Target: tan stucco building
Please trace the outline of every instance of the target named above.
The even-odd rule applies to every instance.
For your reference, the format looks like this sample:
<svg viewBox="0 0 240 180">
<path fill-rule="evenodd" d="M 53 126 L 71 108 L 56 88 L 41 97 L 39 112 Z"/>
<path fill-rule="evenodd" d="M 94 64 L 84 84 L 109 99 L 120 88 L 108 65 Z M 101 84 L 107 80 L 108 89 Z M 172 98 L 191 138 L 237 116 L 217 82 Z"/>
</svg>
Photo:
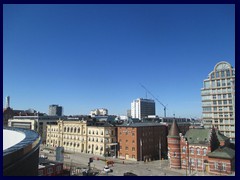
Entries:
<svg viewBox="0 0 240 180">
<path fill-rule="evenodd" d="M 92 154 L 105 156 L 105 155 L 109 156 L 111 154 L 112 156 L 116 154 L 116 144 L 117 146 L 116 130 L 117 128 L 109 124 L 89 125 L 88 126 L 87 121 L 83 120 L 79 120 L 67 121 L 59 120 L 57 125 L 47 125 L 47 146 L 54 147 L 62 146 L 65 150 L 75 152 Z"/>
</svg>

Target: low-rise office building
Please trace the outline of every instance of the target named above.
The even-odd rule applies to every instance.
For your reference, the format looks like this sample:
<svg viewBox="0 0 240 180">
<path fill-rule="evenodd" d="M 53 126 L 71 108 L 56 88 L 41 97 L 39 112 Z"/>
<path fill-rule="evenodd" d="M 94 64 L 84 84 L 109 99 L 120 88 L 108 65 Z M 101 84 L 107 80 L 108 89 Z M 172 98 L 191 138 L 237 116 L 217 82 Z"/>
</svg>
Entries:
<svg viewBox="0 0 240 180">
<path fill-rule="evenodd" d="M 118 128 L 118 140 L 119 144 L 118 157 L 120 158 L 133 160 L 138 161 L 148 161 L 166 158 L 167 154 L 167 140 L 168 126 L 157 123 L 130 123 L 132 124 L 127 124 L 119 125 Z"/>
</svg>

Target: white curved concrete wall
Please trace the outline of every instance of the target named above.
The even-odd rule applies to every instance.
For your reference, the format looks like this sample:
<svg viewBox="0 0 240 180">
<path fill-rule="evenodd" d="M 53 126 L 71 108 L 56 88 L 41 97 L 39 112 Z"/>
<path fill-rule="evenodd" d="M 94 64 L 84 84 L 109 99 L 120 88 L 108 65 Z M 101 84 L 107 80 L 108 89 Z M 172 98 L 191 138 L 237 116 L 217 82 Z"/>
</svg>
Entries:
<svg viewBox="0 0 240 180">
<path fill-rule="evenodd" d="M 24 133 L 17 132 L 15 131 L 7 130 L 3 130 L 3 150 L 4 150 L 17 144 L 23 140 L 24 140 L 25 136 L 26 137 Z"/>
</svg>

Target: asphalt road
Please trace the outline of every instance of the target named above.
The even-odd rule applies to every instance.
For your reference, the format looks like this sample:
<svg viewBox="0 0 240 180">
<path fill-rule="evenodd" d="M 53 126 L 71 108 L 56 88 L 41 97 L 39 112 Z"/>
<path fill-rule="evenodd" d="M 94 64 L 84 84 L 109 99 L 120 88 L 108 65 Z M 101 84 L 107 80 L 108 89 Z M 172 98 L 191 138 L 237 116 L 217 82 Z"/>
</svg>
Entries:
<svg viewBox="0 0 240 180">
<path fill-rule="evenodd" d="M 131 172 L 139 176 L 186 176 L 186 171 L 182 169 L 180 170 L 174 169 L 170 169 L 169 166 L 169 161 L 167 160 L 160 160 L 148 162 L 138 161 L 123 160 L 115 158 L 109 157 L 105 158 L 101 156 L 91 155 L 92 154 L 78 153 L 66 153 L 68 152 L 64 153 L 64 164 L 70 165 L 70 163 L 72 167 L 87 168 L 88 166 L 89 158 L 92 157 L 94 158 L 93 162 L 89 166 L 100 172 L 100 175 L 107 176 L 122 176 L 126 172 Z M 113 171 L 113 172 L 106 174 L 103 170 L 107 160 L 110 161 L 110 160 L 115 162 L 113 166 L 109 166 Z M 47 149 L 39 152 L 42 154 L 47 155 L 49 159 L 54 160 L 55 160 L 55 153 L 48 153 Z"/>
</svg>

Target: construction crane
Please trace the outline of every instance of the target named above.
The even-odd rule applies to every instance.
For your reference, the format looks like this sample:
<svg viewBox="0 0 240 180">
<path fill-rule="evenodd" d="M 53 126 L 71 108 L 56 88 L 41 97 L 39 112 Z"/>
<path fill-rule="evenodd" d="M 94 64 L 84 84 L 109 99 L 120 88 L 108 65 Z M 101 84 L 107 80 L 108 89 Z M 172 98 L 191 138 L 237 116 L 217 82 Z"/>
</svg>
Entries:
<svg viewBox="0 0 240 180">
<path fill-rule="evenodd" d="M 152 97 L 159 103 L 164 107 L 164 117 L 166 117 L 166 106 L 168 105 L 165 105 L 158 100 L 147 88 L 140 83 L 141 87 L 145 89 L 147 93 L 148 91 L 149 95 L 150 93 Z"/>
</svg>

